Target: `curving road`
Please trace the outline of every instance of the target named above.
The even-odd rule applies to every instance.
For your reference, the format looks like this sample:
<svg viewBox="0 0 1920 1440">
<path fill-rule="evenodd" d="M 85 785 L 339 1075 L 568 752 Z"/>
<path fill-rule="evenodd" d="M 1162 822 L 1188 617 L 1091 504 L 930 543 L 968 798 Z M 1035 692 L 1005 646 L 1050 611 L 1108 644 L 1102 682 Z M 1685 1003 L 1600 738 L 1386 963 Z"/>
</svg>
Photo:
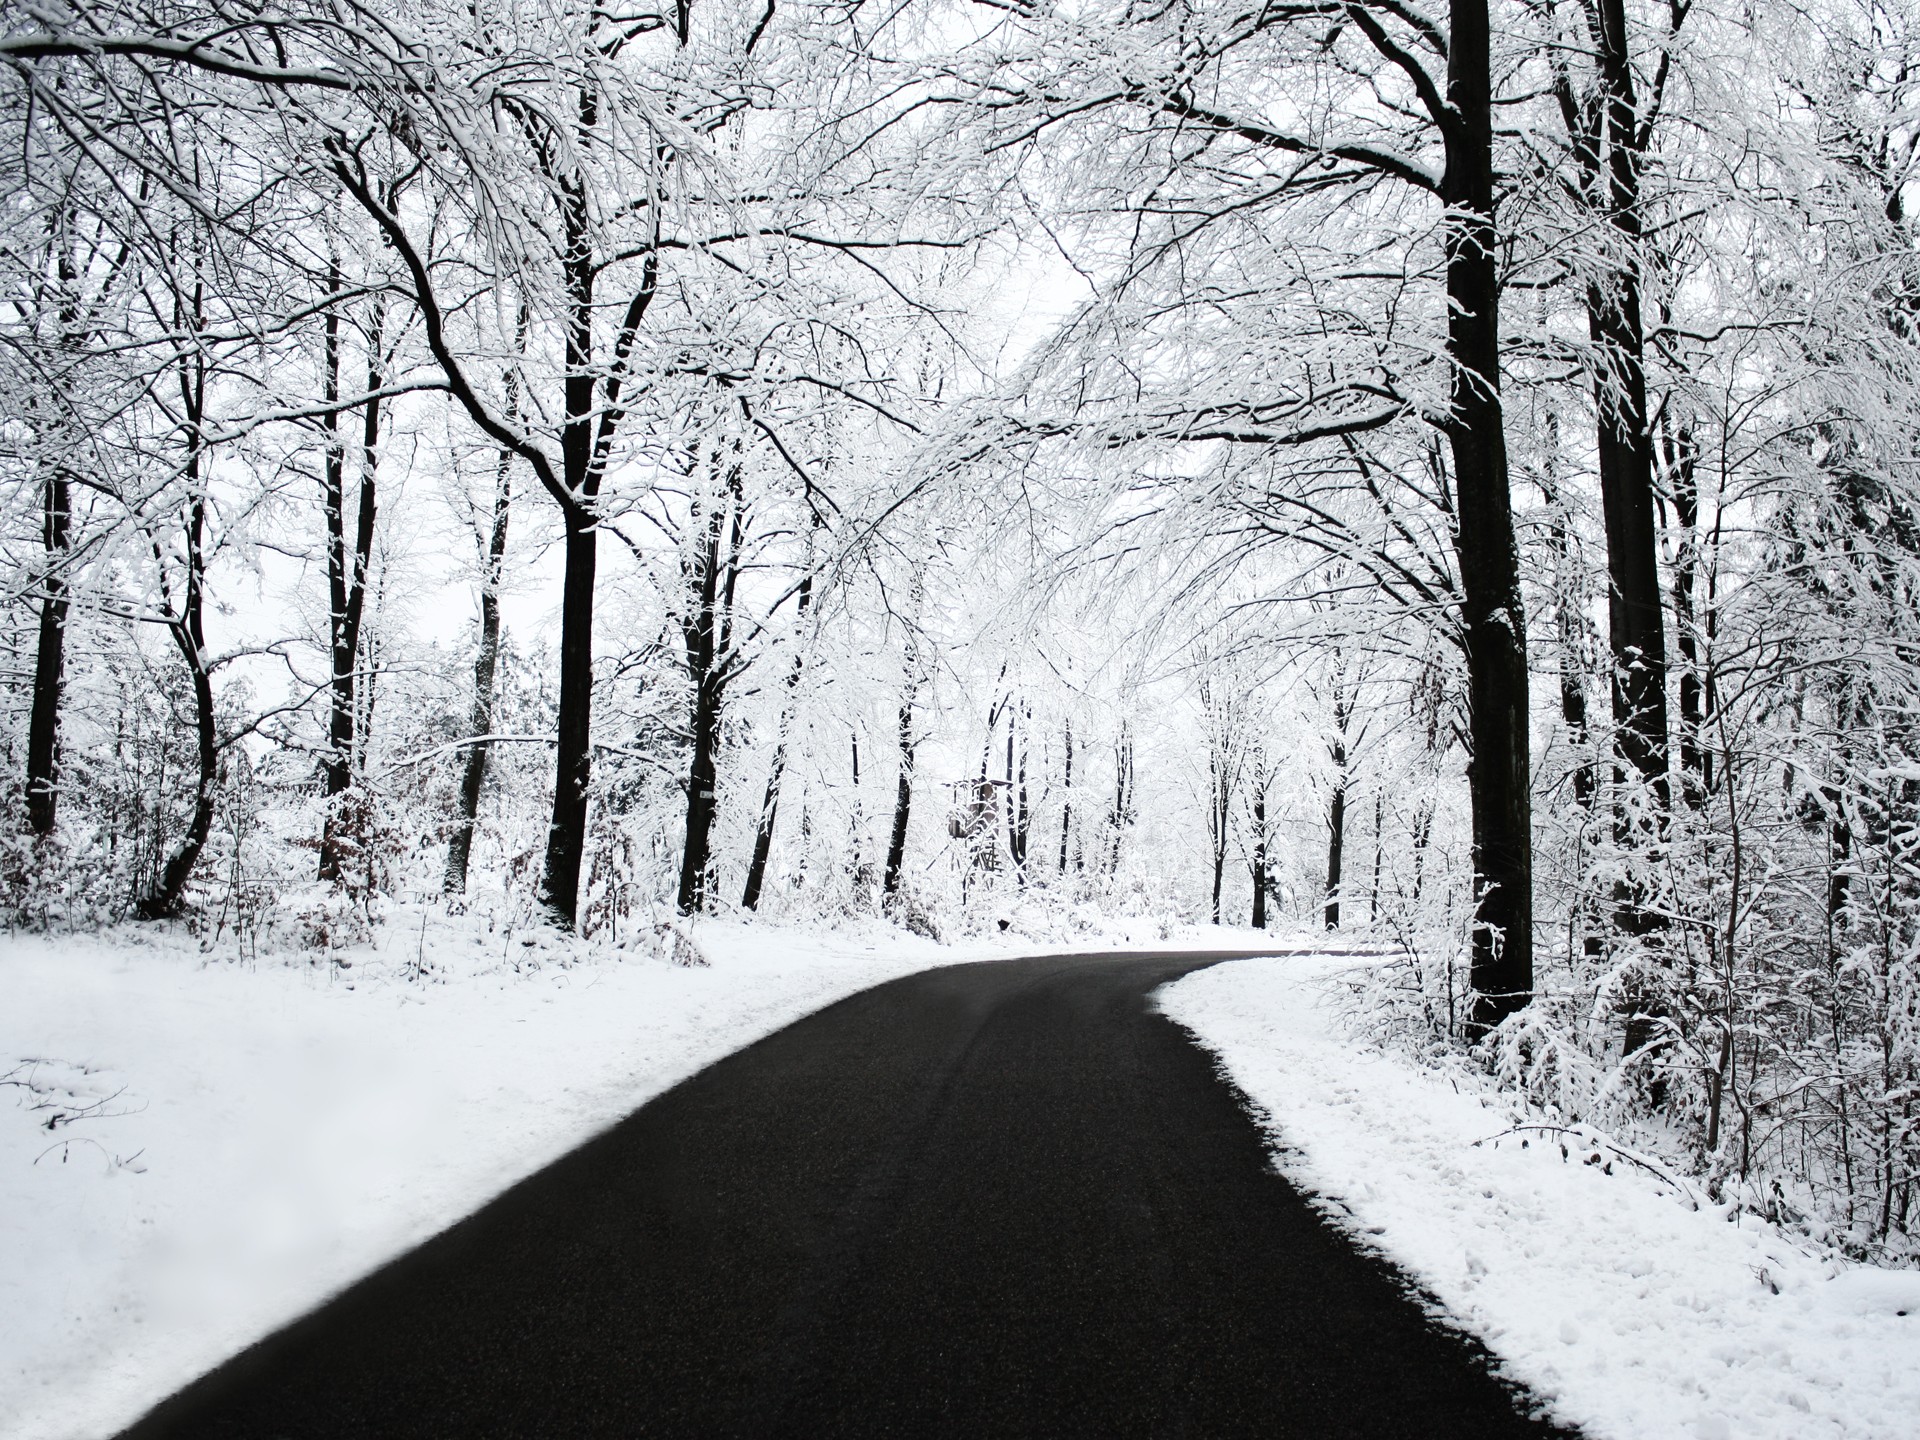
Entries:
<svg viewBox="0 0 1920 1440">
<path fill-rule="evenodd" d="M 852 997 L 710 1067 L 472 1216 L 168 1400 L 126 1434 L 131 1437 L 348 1440 L 352 1437 L 1007 1436 L 1519 1437 L 1562 1433 L 1525 1417 L 1470 1343 L 1433 1325 L 1390 1268 L 1357 1252 L 1270 1169 L 1260 1136 L 1208 1059 L 1146 999 L 1159 984 L 1227 956 L 1188 953 L 1031 959 L 956 966 L 902 979 Z"/>
</svg>

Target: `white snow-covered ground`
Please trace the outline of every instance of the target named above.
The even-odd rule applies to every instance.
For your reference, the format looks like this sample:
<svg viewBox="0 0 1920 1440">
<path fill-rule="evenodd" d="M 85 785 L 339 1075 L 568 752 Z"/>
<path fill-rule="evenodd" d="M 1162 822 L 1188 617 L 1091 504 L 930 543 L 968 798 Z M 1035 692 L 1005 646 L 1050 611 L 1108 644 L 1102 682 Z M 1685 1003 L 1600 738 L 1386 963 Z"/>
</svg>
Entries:
<svg viewBox="0 0 1920 1440">
<path fill-rule="evenodd" d="M 1203 1042 L 1264 1117 L 1279 1168 L 1355 1236 L 1391 1258 L 1553 1411 L 1599 1440 L 1911 1440 L 1920 1433 L 1920 1273 L 1845 1266 L 1813 1256 L 1750 1215 L 1736 1218 L 1630 1164 L 1601 1143 L 1534 1131 L 1493 1138 L 1535 1121 L 1463 1077 L 1449 1077 L 1362 1045 L 1343 1030 L 1330 1003 L 1333 977 L 1353 960 L 1294 957 L 1231 962 L 1185 977 L 1160 991 L 1161 1009 Z"/>
<path fill-rule="evenodd" d="M 403 922 L 386 931 L 390 957 L 361 951 L 352 970 L 209 960 L 179 938 L 144 943 L 134 930 L 102 938 L 18 938 L 0 941 L 0 1219 L 0 1435 L 12 1440 L 108 1435 L 179 1385 L 445 1226 L 705 1064 L 847 994 L 901 974 L 971 956 L 884 930 L 819 937 L 712 923 L 697 936 L 712 965 L 704 970 L 497 935 L 436 917 L 424 942 Z M 405 966 L 424 953 L 439 982 L 406 980 Z"/>
</svg>

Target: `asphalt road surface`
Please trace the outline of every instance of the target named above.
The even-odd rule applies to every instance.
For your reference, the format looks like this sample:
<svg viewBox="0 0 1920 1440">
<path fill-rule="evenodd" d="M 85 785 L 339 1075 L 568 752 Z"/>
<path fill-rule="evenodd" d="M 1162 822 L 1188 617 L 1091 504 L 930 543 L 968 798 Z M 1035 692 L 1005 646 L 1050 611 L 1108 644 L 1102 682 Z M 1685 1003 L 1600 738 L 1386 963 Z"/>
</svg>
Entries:
<svg viewBox="0 0 1920 1440">
<path fill-rule="evenodd" d="M 169 1399 L 127 1433 L 140 1439 L 639 1436 L 1468 1437 L 1556 1435 L 1490 1374 L 1479 1348 L 1434 1324 L 1391 1269 L 1357 1251 L 1271 1170 L 1259 1133 L 1210 1061 L 1146 999 L 1157 985 L 1223 957 L 1193 953 L 1030 959 L 949 967 L 885 984 L 822 1011 L 705 1070 L 459 1224 Z"/>
</svg>

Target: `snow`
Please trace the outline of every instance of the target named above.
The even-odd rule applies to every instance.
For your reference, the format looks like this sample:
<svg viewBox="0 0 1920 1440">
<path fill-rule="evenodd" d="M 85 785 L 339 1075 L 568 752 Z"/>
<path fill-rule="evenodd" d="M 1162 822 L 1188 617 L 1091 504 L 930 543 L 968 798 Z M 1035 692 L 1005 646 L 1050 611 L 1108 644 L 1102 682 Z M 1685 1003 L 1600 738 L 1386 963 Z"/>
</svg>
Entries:
<svg viewBox="0 0 1920 1440">
<path fill-rule="evenodd" d="M 0 1277 L 0 1437 L 31 1440 L 111 1434 L 175 1388 L 457 1219 L 707 1063 L 851 992 L 969 954 L 882 930 L 817 937 L 711 922 L 696 937 L 711 967 L 688 968 L 435 917 L 429 933 L 402 919 L 385 928 L 386 954 L 357 951 L 353 968 L 209 960 L 183 939 L 142 935 L 0 940 Z M 405 978 L 423 957 L 435 980 Z"/>
<path fill-rule="evenodd" d="M 1365 1046 L 1344 1030 L 1333 1002 L 1334 980 L 1353 958 L 1294 957 L 1231 962 L 1186 977 L 1159 991 L 1161 1008 L 1216 1055 L 1270 1134 L 1277 1167 L 1348 1231 L 1398 1264 L 1456 1325 L 1482 1339 L 1512 1377 L 1538 1394 L 1556 1419 L 1617 1440 L 1822 1440 L 1909 1440 L 1920 1428 L 1920 1273 L 1852 1267 L 1811 1254 L 1768 1225 L 1711 1205 L 1684 1183 L 1655 1177 L 1596 1135 L 1514 1129 L 1541 1123 L 1465 1075 L 1449 1075 Z"/>
</svg>

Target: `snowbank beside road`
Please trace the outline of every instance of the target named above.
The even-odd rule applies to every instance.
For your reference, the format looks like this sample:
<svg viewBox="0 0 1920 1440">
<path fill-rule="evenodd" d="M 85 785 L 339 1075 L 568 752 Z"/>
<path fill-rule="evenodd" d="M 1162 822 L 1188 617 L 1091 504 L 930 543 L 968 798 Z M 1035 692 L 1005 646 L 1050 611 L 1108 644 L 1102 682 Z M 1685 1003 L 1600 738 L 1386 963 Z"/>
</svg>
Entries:
<svg viewBox="0 0 1920 1440">
<path fill-rule="evenodd" d="M 352 971 L 210 961 L 177 938 L 14 938 L 0 947 L 0 1239 L 0 1435 L 16 1440 L 109 1434 L 181 1384 L 448 1224 L 702 1066 L 849 993 L 911 971 L 975 957 L 885 931 L 816 937 L 713 923 L 698 934 L 712 967 L 690 970 L 650 958 L 615 959 L 551 941 L 536 943 L 435 916 L 426 928 L 397 922 L 383 933 L 391 955 L 357 950 Z M 423 959 L 439 983 L 404 978 Z"/>
<path fill-rule="evenodd" d="M 1181 979 L 1159 992 L 1162 1010 L 1220 1057 L 1224 1070 L 1265 1116 L 1280 1169 L 1354 1235 L 1392 1258 L 1554 1412 L 1599 1440 L 1909 1440 L 1920 1412 L 1920 1273 L 1840 1267 L 1807 1254 L 1765 1224 L 1694 1203 L 1605 1149 L 1533 1131 L 1492 1139 L 1526 1122 L 1502 1099 L 1363 1046 L 1344 1033 L 1326 1006 L 1329 977 L 1352 960 L 1291 958 L 1230 962 Z"/>
</svg>

